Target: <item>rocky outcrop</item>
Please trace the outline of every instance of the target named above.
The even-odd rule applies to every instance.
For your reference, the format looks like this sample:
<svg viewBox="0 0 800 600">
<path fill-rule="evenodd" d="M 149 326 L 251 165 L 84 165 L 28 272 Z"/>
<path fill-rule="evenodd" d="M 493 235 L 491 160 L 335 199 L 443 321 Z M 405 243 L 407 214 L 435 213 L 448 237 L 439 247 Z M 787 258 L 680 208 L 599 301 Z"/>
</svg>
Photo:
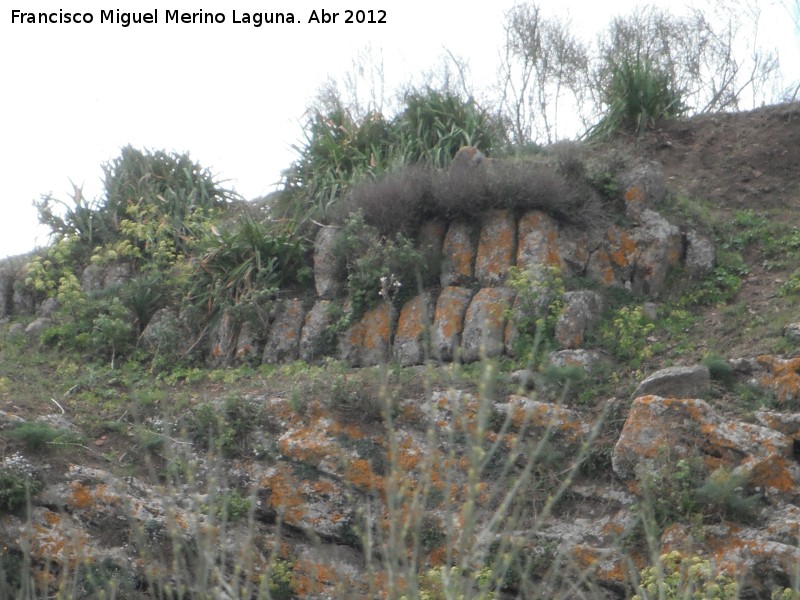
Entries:
<svg viewBox="0 0 800 600">
<path fill-rule="evenodd" d="M 710 391 L 711 385 L 709 370 L 703 364 L 693 366 L 679 366 L 662 369 L 650 375 L 638 385 L 632 396 L 634 398 L 647 395 L 655 395 L 667 397 L 691 398 L 704 396 Z"/>
<path fill-rule="evenodd" d="M 702 400 L 646 395 L 635 399 L 613 452 L 612 461 L 614 471 L 635 493 L 639 493 L 640 475 L 673 466 L 680 460 L 700 462 L 703 466 L 707 479 L 719 486 L 734 477 L 740 487 L 715 497 L 717 502 L 731 502 L 748 494 L 749 518 L 738 521 L 723 511 L 721 521 L 703 526 L 700 535 L 689 534 L 689 525 L 675 524 L 663 532 L 661 540 L 665 549 L 675 548 L 707 556 L 726 573 L 736 576 L 759 597 L 768 597 L 779 581 L 789 581 L 800 555 L 794 542 L 800 515 L 798 487 L 800 483 L 800 469 L 796 457 L 796 418 L 777 417 L 774 413 L 761 412 L 758 424 L 742 422 L 721 415 Z M 664 465 L 665 455 L 673 462 Z"/>
</svg>

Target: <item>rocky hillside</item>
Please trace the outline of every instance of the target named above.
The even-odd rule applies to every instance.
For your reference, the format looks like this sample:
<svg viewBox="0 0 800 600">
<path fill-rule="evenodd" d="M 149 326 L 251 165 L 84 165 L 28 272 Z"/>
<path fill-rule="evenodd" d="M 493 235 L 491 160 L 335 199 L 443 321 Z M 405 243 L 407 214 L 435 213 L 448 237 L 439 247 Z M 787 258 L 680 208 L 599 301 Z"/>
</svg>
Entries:
<svg viewBox="0 0 800 600">
<path fill-rule="evenodd" d="M 692 585 L 718 598 L 770 598 L 797 584 L 800 474 L 800 217 L 800 105 L 674 121 L 641 137 L 600 146 L 559 146 L 515 163 L 589 181 L 603 199 L 604 217 L 588 223 L 545 208 L 489 207 L 476 216 L 423 220 L 407 252 L 427 267 L 411 293 L 392 274 L 374 282 L 376 300 L 366 303 L 352 291 L 353 268 L 343 275 L 340 249 L 349 227 L 338 223 L 314 231 L 313 285 L 286 284 L 260 312 L 230 308 L 200 333 L 171 305 L 141 319 L 141 334 L 126 360 L 95 361 L 52 344 L 64 331 L 59 301 L 42 301 L 24 285 L 27 259 L 8 260 L 0 277 L 5 321 L 0 358 L 0 489 L 0 597 L 270 598 L 654 598 L 649 577 L 685 592 Z M 88 294 L 116 289 L 142 267 L 128 260 L 88 264 L 78 284 Z M 463 164 L 441 176 L 491 178 L 505 169 L 501 159 Z M 166 341 L 200 359 L 167 365 L 157 360 Z M 98 317 L 94 328 L 111 327 Z"/>
</svg>

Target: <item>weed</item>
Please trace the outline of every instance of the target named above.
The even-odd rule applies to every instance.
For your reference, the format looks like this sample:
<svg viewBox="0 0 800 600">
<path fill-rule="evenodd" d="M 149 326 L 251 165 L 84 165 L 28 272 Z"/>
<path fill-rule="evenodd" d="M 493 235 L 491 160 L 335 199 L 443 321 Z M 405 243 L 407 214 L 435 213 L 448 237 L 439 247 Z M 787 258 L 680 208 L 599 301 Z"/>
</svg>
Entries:
<svg viewBox="0 0 800 600">
<path fill-rule="evenodd" d="M 623 306 L 615 311 L 610 320 L 603 323 L 600 330 L 600 337 L 606 348 L 619 359 L 629 362 L 632 367 L 637 368 L 646 360 L 652 356 L 652 348 L 648 339 L 656 327 L 646 316 L 641 306 Z"/>
<path fill-rule="evenodd" d="M 708 560 L 698 556 L 686 558 L 676 551 L 660 556 L 657 565 L 646 567 L 642 572 L 637 594 L 633 596 L 633 600 L 654 600 L 664 598 L 698 598 L 722 600 L 739 598 L 738 584 L 730 577 L 720 574 L 715 574 Z"/>
<path fill-rule="evenodd" d="M 735 374 L 733 369 L 726 360 L 714 354 L 708 354 L 703 359 L 703 363 L 708 369 L 712 379 L 720 382 L 726 387 L 730 388 L 733 384 L 735 380 Z"/>
</svg>

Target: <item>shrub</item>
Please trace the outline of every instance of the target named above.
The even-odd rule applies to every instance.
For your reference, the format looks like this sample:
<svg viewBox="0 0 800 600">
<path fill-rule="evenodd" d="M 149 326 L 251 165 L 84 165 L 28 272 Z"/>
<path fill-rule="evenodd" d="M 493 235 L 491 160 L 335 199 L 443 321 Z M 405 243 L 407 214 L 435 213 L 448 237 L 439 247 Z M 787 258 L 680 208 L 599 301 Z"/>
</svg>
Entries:
<svg viewBox="0 0 800 600">
<path fill-rule="evenodd" d="M 202 448 L 220 450 L 225 456 L 241 456 L 247 454 L 250 446 L 250 436 L 257 426 L 258 412 L 257 407 L 251 402 L 238 396 L 228 398 L 222 402 L 221 407 L 210 403 L 199 404 L 189 415 L 186 426 L 188 435 L 193 442 Z"/>
<path fill-rule="evenodd" d="M 17 511 L 26 505 L 28 498 L 39 490 L 41 486 L 41 482 L 30 462 L 18 452 L 4 458 L 0 466 L 0 511 L 12 513 Z"/>
<path fill-rule="evenodd" d="M 108 224 L 108 228 L 117 231 L 127 231 L 136 245 L 147 254 L 151 254 L 157 245 L 167 238 L 180 253 L 188 248 L 187 242 L 197 237 L 196 225 L 214 209 L 226 206 L 235 196 L 232 192 L 221 187 L 209 170 L 192 160 L 188 154 L 142 151 L 126 145 L 118 157 L 103 165 L 105 198 L 101 216 Z"/>
<path fill-rule="evenodd" d="M 683 103 L 681 90 L 677 89 L 672 75 L 639 49 L 632 54 L 626 54 L 610 63 L 610 75 L 606 85 L 602 92 L 602 101 L 607 107 L 604 117 L 588 132 L 590 137 L 599 138 L 622 132 L 640 134 L 660 120 L 679 116 L 685 112 L 686 108 Z"/>
<path fill-rule="evenodd" d="M 282 174 L 285 194 L 278 202 L 277 211 L 299 220 L 319 218 L 337 205 L 357 183 L 363 182 L 367 185 L 376 176 L 406 165 L 420 164 L 436 167 L 447 166 L 463 145 L 477 145 L 487 153 L 502 140 L 502 128 L 484 111 L 480 110 L 472 100 L 465 100 L 451 92 L 427 88 L 423 90 L 413 90 L 406 94 L 403 108 L 391 121 L 375 111 L 357 119 L 337 95 L 325 97 L 321 106 L 314 109 L 306 127 L 304 143 L 297 147 L 298 159 Z M 417 201 L 414 194 L 403 194 L 404 201 L 409 207 Z"/>
<path fill-rule="evenodd" d="M 307 242 L 289 226 L 264 224 L 245 212 L 229 229 L 219 230 L 215 229 L 205 242 L 205 247 L 193 282 L 192 301 L 210 319 L 220 316 L 225 309 L 255 307 L 274 296 L 277 290 L 290 283 L 306 281 L 311 273 L 306 261 Z"/>
<path fill-rule="evenodd" d="M 13 427 L 8 433 L 11 438 L 23 443 L 28 450 L 32 452 L 41 452 L 47 449 L 49 445 L 53 445 L 75 443 L 81 441 L 81 436 L 68 430 L 55 429 L 44 423 L 32 422 L 24 422 Z"/>
<path fill-rule="evenodd" d="M 614 313 L 609 321 L 604 322 L 601 326 L 600 335 L 602 340 L 606 346 L 617 358 L 627 361 L 635 368 L 639 367 L 643 361 L 653 356 L 648 338 L 655 328 L 654 324 L 650 322 L 641 306 L 623 306 Z"/>
<path fill-rule="evenodd" d="M 405 108 L 397 118 L 397 123 L 401 140 L 400 145 L 406 165 L 420 162 L 435 167 L 442 168 L 447 166 L 462 146 L 470 145 L 479 147 L 484 153 L 489 153 L 502 139 L 502 130 L 498 123 L 487 112 L 480 109 L 472 99 L 464 100 L 452 92 L 433 89 L 429 87 L 423 90 L 415 90 L 407 93 L 404 100 Z"/>
<path fill-rule="evenodd" d="M 708 368 L 711 379 L 718 381 L 727 387 L 731 387 L 736 377 L 734 371 L 730 364 L 724 359 L 714 354 L 708 354 L 703 359 L 703 365 Z"/>
<path fill-rule="evenodd" d="M 425 277 L 426 271 L 430 266 L 425 262 L 423 252 L 417 249 L 409 238 L 399 233 L 392 238 L 382 238 L 375 227 L 365 224 L 362 213 L 358 212 L 348 218 L 336 240 L 334 250 L 347 282 L 346 286 L 350 305 L 351 318 L 355 319 L 383 299 L 399 305 L 417 290 L 419 281 Z M 387 289 L 387 282 L 392 282 Z"/>
</svg>

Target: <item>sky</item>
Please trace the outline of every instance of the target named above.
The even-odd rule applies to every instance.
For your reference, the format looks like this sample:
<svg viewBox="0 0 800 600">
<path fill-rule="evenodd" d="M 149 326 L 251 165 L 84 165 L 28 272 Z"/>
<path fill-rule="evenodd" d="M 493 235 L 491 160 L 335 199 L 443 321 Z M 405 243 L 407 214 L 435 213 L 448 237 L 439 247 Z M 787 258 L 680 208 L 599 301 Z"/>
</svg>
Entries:
<svg viewBox="0 0 800 600">
<path fill-rule="evenodd" d="M 340 80 L 352 67 L 353 59 L 368 48 L 382 58 L 388 88 L 418 79 L 450 53 L 467 62 L 475 88 L 493 83 L 502 44 L 504 15 L 518 0 L 496 0 L 473 7 L 461 0 L 363 2 L 287 0 L 265 2 L 217 0 L 195 3 L 179 0 L 165 4 L 117 0 L 12 0 L 0 17 L 0 160 L 4 173 L 4 188 L 0 203 L 0 257 L 19 254 L 48 243 L 47 231 L 38 226 L 33 201 L 48 193 L 69 202 L 72 183 L 82 187 L 86 198 L 98 198 L 102 192 L 102 164 L 118 156 L 122 147 L 129 144 L 141 149 L 185 152 L 248 200 L 273 192 L 283 170 L 296 157 L 292 145 L 301 140 L 304 111 L 328 76 Z M 616 15 L 624 15 L 641 2 L 634 0 L 539 0 L 543 13 L 570 19 L 581 38 L 589 40 Z M 768 42 L 777 46 L 786 79 L 800 81 L 800 46 L 795 26 L 779 0 L 763 0 L 761 24 Z M 73 13 L 92 14 L 93 23 L 20 23 L 13 11 L 56 13 L 56 19 Z M 101 22 L 101 11 L 151 13 L 157 9 L 159 22 L 135 24 Z M 225 23 L 165 23 L 167 11 L 222 13 Z M 260 12 L 290 12 L 301 22 L 255 26 L 243 16 Z M 345 23 L 347 10 L 367 7 L 381 23 Z M 327 14 L 338 13 L 334 23 L 309 23 L 313 10 L 320 18 L 323 8 Z"/>
</svg>

